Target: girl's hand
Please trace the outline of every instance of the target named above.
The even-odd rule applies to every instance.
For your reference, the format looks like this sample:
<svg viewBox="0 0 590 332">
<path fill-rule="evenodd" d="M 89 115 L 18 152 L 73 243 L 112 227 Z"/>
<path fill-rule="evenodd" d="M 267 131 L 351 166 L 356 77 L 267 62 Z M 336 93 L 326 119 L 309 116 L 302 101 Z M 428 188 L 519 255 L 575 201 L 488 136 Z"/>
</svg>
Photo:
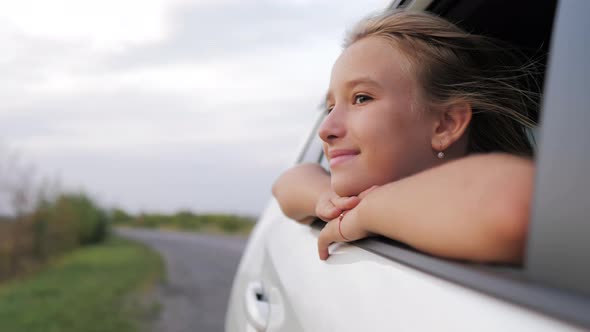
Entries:
<svg viewBox="0 0 590 332">
<path fill-rule="evenodd" d="M 319 234 L 318 243 L 318 251 L 321 260 L 326 260 L 329 256 L 328 246 L 335 242 L 348 242 L 357 240 L 373 235 L 365 227 L 358 216 L 358 210 L 354 208 L 373 190 L 378 186 L 373 186 L 363 192 L 357 197 L 358 201 L 352 209 L 344 210 L 330 220 Z"/>
<path fill-rule="evenodd" d="M 315 213 L 317 217 L 327 222 L 328 222 L 338 217 L 342 212 L 353 209 L 359 203 L 361 199 L 357 196 L 345 197 L 341 197 L 337 195 L 334 191 L 330 190 L 321 195 L 316 204 Z"/>
</svg>

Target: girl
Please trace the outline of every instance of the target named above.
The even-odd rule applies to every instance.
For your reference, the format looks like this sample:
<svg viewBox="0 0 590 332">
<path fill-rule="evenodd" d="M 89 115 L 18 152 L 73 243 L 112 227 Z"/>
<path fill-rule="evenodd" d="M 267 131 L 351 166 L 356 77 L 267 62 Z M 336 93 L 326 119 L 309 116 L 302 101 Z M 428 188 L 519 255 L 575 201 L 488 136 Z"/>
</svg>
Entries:
<svg viewBox="0 0 590 332">
<path fill-rule="evenodd" d="M 318 217 L 328 223 L 319 236 L 318 246 L 320 259 L 328 259 L 330 243 L 352 241 L 374 235 L 382 235 L 408 244 L 419 250 L 442 257 L 487 262 L 521 263 L 531 200 L 534 169 L 529 131 L 535 124 L 539 96 L 534 73 L 529 65 L 519 64 L 519 57 L 489 38 L 466 33 L 447 21 L 424 13 L 394 11 L 386 12 L 361 22 L 348 36 L 343 51 L 333 67 L 326 102 L 327 115 L 319 130 L 325 154 L 330 163 L 330 175 L 317 164 L 299 164 L 282 174 L 273 186 L 273 193 L 285 214 L 291 218 L 307 224 Z"/>
</svg>

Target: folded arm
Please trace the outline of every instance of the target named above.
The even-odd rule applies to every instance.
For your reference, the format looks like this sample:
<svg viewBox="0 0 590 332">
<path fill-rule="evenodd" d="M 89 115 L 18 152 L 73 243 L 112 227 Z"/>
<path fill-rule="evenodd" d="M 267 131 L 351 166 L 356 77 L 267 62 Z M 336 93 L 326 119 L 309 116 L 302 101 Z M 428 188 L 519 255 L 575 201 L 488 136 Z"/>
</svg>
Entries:
<svg viewBox="0 0 590 332">
<path fill-rule="evenodd" d="M 522 259 L 526 237 L 533 185 L 534 168 L 533 161 L 505 154 L 487 154 L 466 157 L 377 188 L 369 194 L 353 209 L 348 212 L 342 222 L 341 229 L 346 237 L 353 240 L 375 233 L 406 243 L 422 251 L 443 257 L 475 261 L 519 263 Z M 329 223 L 322 232 L 318 243 L 320 258 L 328 258 L 328 247 L 330 243 L 343 240 L 339 233 L 337 223 Z"/>
<path fill-rule="evenodd" d="M 331 190 L 330 175 L 317 164 L 303 164 L 295 166 L 282 174 L 273 186 L 273 192 L 286 216 L 301 222 L 308 223 L 318 216 L 329 222 L 321 233 L 318 242 L 320 259 L 328 258 L 328 247 L 332 242 L 345 242 L 338 230 L 338 215 L 343 211 L 348 210 L 341 224 L 341 230 L 347 239 L 355 240 L 374 234 L 382 235 L 408 244 L 427 253 L 443 257 L 485 262 L 499 262 L 518 263 L 522 260 L 527 231 L 533 186 L 534 164 L 530 160 L 505 154 L 486 154 L 466 157 L 376 188 L 361 197 L 337 197 Z"/>
<path fill-rule="evenodd" d="M 315 214 L 316 204 L 320 196 L 325 192 L 331 189 L 330 178 L 329 174 L 318 164 L 300 164 L 285 171 L 275 182 L 272 189 L 273 194 L 277 200 L 284 214 L 288 217 L 303 223 L 311 223 L 316 216 Z"/>
</svg>

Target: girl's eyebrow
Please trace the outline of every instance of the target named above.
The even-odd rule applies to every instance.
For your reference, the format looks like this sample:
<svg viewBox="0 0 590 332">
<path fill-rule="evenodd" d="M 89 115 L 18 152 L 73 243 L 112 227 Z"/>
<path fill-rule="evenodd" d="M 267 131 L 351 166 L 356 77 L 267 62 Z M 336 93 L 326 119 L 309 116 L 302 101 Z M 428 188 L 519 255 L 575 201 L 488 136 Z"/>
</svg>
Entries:
<svg viewBox="0 0 590 332">
<path fill-rule="evenodd" d="M 362 77 L 348 81 L 345 85 L 349 88 L 355 87 L 355 86 L 363 84 L 374 86 L 380 88 L 381 88 L 381 84 L 380 84 L 376 81 L 368 76 L 364 76 L 366 77 Z"/>
</svg>

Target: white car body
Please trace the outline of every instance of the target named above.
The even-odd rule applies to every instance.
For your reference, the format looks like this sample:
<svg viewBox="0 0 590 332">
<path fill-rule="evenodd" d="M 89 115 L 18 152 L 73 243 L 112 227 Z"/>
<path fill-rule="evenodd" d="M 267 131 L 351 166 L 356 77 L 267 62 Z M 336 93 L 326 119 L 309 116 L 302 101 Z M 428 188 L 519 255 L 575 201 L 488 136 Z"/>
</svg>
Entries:
<svg viewBox="0 0 590 332">
<path fill-rule="evenodd" d="M 385 331 L 585 331 L 580 328 L 521 307 L 441 279 L 351 245 L 339 244 L 332 246 L 332 256 L 326 261 L 319 260 L 317 252 L 317 238 L 319 231 L 286 218 L 282 213 L 276 202 L 272 200 L 252 235 L 238 270 L 228 310 L 226 331 Z M 263 310 L 264 301 L 249 303 L 248 298 L 256 296 L 248 286 L 261 283 L 268 300 L 268 308 Z M 256 311 L 266 311 L 267 321 L 262 320 L 264 328 L 256 328 L 257 324 L 253 322 Z"/>
<path fill-rule="evenodd" d="M 528 282 L 525 277 L 518 282 L 510 281 L 510 268 L 490 267 L 490 277 L 465 263 L 450 262 L 433 258 L 384 242 L 370 243 L 362 248 L 354 244 L 332 244 L 330 258 L 326 261 L 319 260 L 317 250 L 318 228 L 300 224 L 284 216 L 275 200 L 271 200 L 250 237 L 236 275 L 226 317 L 226 332 L 267 331 L 532 331 L 584 331 L 588 329 L 586 313 L 590 318 L 589 296 L 541 283 Z M 312 142 L 304 145 L 300 161 L 319 160 L 320 151 Z M 446 276 L 462 270 L 473 271 L 471 287 Z M 440 264 L 440 273 L 431 273 L 411 263 L 413 259 L 425 259 L 427 264 Z M 405 259 L 394 259 L 374 252 L 382 249 Z M 419 9 L 425 8 L 432 1 L 418 1 L 411 3 Z M 487 286 L 477 289 L 479 275 Z M 577 4 L 590 8 L 583 0 L 578 0 Z M 513 293 L 515 300 L 506 299 Z"/>
</svg>

